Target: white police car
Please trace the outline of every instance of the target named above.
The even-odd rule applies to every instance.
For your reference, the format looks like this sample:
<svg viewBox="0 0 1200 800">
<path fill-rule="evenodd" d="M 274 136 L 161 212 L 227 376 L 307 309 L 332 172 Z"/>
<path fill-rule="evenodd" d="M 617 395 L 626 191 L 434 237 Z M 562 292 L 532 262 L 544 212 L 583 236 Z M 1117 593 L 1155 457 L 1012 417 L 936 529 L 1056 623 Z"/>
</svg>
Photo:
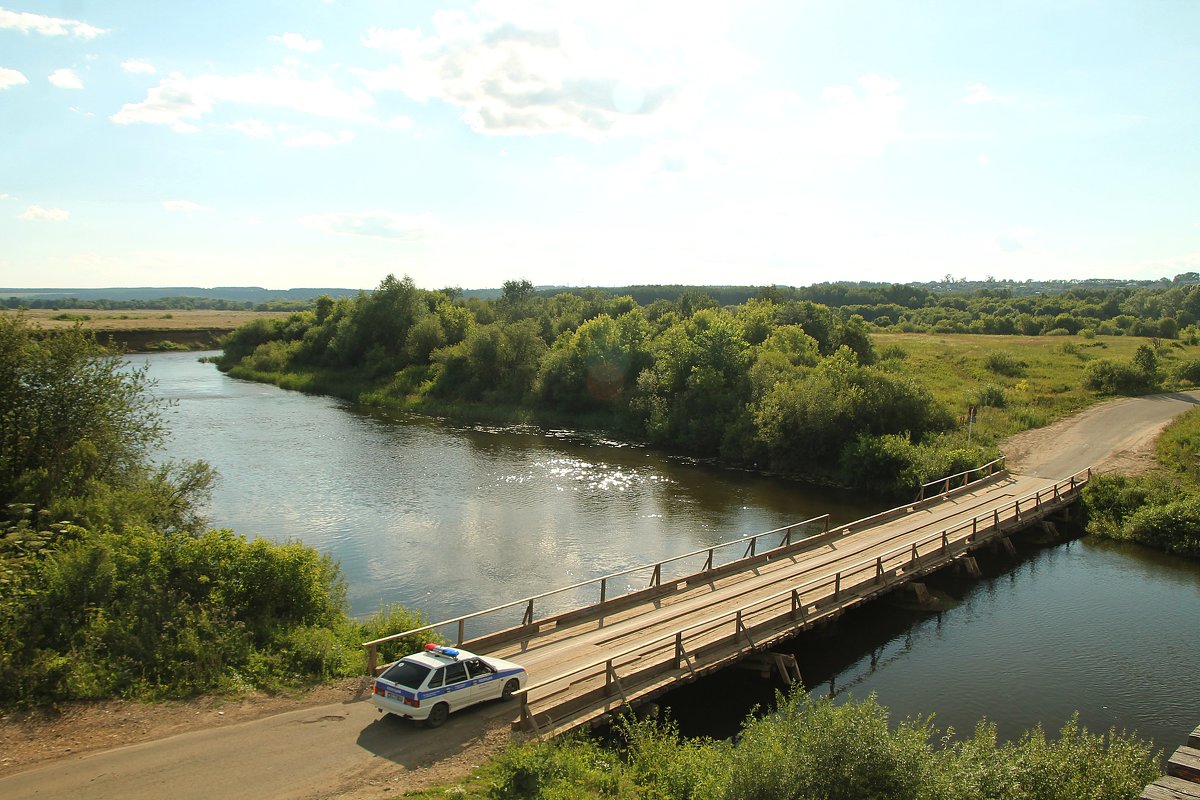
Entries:
<svg viewBox="0 0 1200 800">
<path fill-rule="evenodd" d="M 375 681 L 372 699 L 376 708 L 383 712 L 424 722 L 429 727 L 437 727 L 444 723 L 450 713 L 482 701 L 499 698 L 507 698 L 526 684 L 527 671 L 517 664 L 497 658 L 476 655 L 465 650 L 429 644 L 424 651 L 405 657 L 389 666 Z"/>
</svg>

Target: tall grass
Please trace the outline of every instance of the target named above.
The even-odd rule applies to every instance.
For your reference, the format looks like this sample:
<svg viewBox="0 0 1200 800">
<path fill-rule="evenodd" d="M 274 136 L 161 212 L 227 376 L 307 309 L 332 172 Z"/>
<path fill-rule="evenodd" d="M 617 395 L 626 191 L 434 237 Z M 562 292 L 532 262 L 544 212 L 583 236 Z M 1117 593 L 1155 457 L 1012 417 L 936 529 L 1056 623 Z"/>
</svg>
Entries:
<svg viewBox="0 0 1200 800">
<path fill-rule="evenodd" d="M 512 800 L 519 798 L 653 798 L 657 800 L 772 800 L 791 798 L 810 800 L 916 800 L 1018 798 L 1025 800 L 1123 800 L 1137 797 L 1143 787 L 1158 776 L 1157 758 L 1149 743 L 1123 733 L 1093 734 L 1072 717 L 1053 739 L 1037 727 L 1014 742 L 999 742 L 994 725 L 981 722 L 968 737 L 956 741 L 926 718 L 890 724 L 888 711 L 872 698 L 838 704 L 828 698 L 813 699 L 800 689 L 779 698 L 777 711 L 745 722 L 736 744 L 705 739 L 683 739 L 671 722 L 626 720 L 619 725 L 615 743 L 605 746 L 592 739 L 576 738 L 513 747 L 461 784 L 421 794 L 425 797 L 450 796 Z"/>
</svg>

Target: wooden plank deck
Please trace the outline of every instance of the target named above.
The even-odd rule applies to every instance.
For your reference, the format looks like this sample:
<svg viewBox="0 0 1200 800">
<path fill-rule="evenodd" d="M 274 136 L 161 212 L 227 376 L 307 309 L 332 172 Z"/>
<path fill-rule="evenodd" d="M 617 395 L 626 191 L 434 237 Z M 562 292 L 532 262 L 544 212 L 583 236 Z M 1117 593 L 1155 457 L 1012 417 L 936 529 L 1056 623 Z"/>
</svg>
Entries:
<svg viewBox="0 0 1200 800">
<path fill-rule="evenodd" d="M 1200 784 L 1174 777 L 1167 776 L 1147 786 L 1140 796 L 1140 800 L 1200 800 Z"/>
<path fill-rule="evenodd" d="M 665 579 L 661 565 L 654 565 L 651 586 L 633 593 L 541 619 L 533 619 L 534 598 L 530 599 L 523 624 L 460 642 L 466 649 L 517 661 L 528 669 L 532 681 L 522 694 L 521 719 L 513 721 L 547 735 L 598 722 L 628 704 L 648 699 L 674 685 L 718 668 L 916 578 L 966 556 L 983 545 L 1029 525 L 1074 502 L 1087 477 L 1086 471 L 1059 481 L 1000 473 L 945 493 L 804 540 L 787 542 L 761 553 L 751 540 L 744 557 L 730 564 L 715 566 L 711 549 L 703 569 Z M 461 640 L 462 617 L 439 624 L 446 626 L 457 624 Z"/>
<path fill-rule="evenodd" d="M 1178 778 L 1200 784 L 1200 749 L 1187 746 L 1180 746 L 1168 760 L 1167 769 L 1167 775 Z"/>
<path fill-rule="evenodd" d="M 1176 749 L 1167 762 L 1166 775 L 1146 787 L 1139 800 L 1200 800 L 1200 725 L 1189 735 L 1187 744 Z"/>
</svg>

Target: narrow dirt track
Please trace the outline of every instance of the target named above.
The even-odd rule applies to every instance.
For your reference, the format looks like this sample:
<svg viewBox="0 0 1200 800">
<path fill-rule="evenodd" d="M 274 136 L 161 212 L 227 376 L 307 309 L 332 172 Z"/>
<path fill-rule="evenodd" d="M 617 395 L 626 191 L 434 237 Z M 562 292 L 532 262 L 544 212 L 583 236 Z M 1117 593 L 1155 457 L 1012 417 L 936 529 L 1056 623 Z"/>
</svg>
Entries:
<svg viewBox="0 0 1200 800">
<path fill-rule="evenodd" d="M 174 800 L 221 798 L 380 798 L 465 774 L 512 741 L 507 727 L 514 714 L 514 704 L 492 703 L 456 714 L 443 728 L 431 732 L 391 717 L 381 718 L 361 692 L 353 698 L 220 727 L 197 730 L 107 750 L 65 756 L 0 779 L 0 796 L 8 799 L 80 796 L 102 800 L 170 797 Z M 1005 448 L 1010 472 L 1057 479 L 1083 468 L 1135 470 L 1149 462 L 1155 437 L 1173 417 L 1200 404 L 1200 391 L 1112 401 L 1048 427 L 1014 437 Z"/>
</svg>

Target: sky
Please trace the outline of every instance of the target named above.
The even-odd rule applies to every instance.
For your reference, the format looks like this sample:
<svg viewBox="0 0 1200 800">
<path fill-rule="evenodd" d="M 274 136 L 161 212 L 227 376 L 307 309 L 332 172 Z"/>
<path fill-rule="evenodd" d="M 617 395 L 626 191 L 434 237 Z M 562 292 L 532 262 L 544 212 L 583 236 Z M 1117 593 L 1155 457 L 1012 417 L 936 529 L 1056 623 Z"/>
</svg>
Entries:
<svg viewBox="0 0 1200 800">
<path fill-rule="evenodd" d="M 0 1 L 0 287 L 228 286 L 372 288 L 389 272 L 427 288 L 490 288 L 520 278 L 538 285 L 605 286 L 656 284 L 803 286 L 833 280 L 1165 278 L 1200 269 L 1200 3 L 1195 0 L 995 0 L 809 0 L 718 2 L 520 2 L 430 3 L 413 0 Z"/>
</svg>

